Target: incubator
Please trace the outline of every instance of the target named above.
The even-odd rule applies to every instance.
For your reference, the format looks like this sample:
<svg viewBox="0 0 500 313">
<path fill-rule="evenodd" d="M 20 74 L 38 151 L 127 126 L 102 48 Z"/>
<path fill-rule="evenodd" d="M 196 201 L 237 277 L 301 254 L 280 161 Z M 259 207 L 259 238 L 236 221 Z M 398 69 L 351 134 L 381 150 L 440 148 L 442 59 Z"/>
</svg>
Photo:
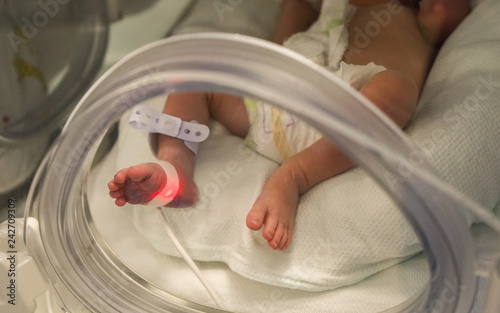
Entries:
<svg viewBox="0 0 500 313">
<path fill-rule="evenodd" d="M 65 1 L 50 1 L 39 4 L 33 1 L 8 1 L 1 4 L 1 9 L 2 67 L 3 71 L 0 85 L 2 97 L 0 134 L 1 146 L 1 173 L 0 194 L 4 195 L 22 186 L 32 175 L 47 149 L 54 131 L 67 117 L 72 107 L 94 78 L 101 65 L 106 46 L 107 29 L 104 5 L 102 1 L 71 2 Z M 79 16 L 78 22 L 74 16 Z"/>
<path fill-rule="evenodd" d="M 439 71 L 455 61 L 454 49 L 443 48 L 442 59 L 431 76 L 415 121 L 404 134 L 354 90 L 331 73 L 289 50 L 256 38 L 233 34 L 205 33 L 173 36 L 144 46 L 123 58 L 102 75 L 82 97 L 38 169 L 29 192 L 25 219 L 3 223 L 2 245 L 8 241 L 8 225 L 22 225 L 26 248 L 18 242 L 18 257 L 22 259 L 26 272 L 38 278 L 28 291 L 32 302 L 20 297 L 33 312 L 45 305 L 52 311 L 77 312 L 471 312 L 498 313 L 500 285 L 500 224 L 497 205 L 500 195 L 488 191 L 497 189 L 499 166 L 490 156 L 496 154 L 493 145 L 483 158 L 474 154 L 476 146 L 462 145 L 462 156 L 474 155 L 481 164 L 489 163 L 479 177 L 489 185 L 475 186 L 477 175 L 455 170 L 464 158 L 441 160 L 450 150 L 440 151 L 456 145 L 463 131 L 488 139 L 498 136 L 494 114 L 499 98 L 494 88 L 500 68 L 496 60 L 486 66 L 492 72 L 478 77 L 469 89 L 460 79 Z M 138 207 L 116 208 L 107 196 L 106 183 L 119 168 L 132 162 L 150 160 L 146 135 L 126 127 L 131 109 L 138 103 L 160 108 L 168 94 L 189 91 L 216 91 L 265 101 L 292 113 L 312 125 L 343 150 L 360 167 L 304 196 L 300 208 L 329 206 L 338 201 L 344 207 L 329 215 L 300 214 L 297 218 L 297 246 L 280 256 L 259 246 L 258 235 L 246 233 L 227 239 L 236 220 L 210 217 L 232 214 L 256 196 L 248 190 L 240 191 L 242 185 L 258 188 L 272 167 L 268 161 L 243 149 L 241 141 L 229 135 L 217 124 L 211 125 L 211 135 L 200 148 L 197 172 L 202 197 L 199 206 L 189 210 L 149 209 Z M 459 122 L 457 116 L 466 116 L 459 103 L 471 95 L 485 102 Z M 478 4 L 473 15 L 494 17 L 499 8 L 493 1 Z M 236 252 L 251 259 L 254 252 L 267 264 L 252 267 L 235 257 Z M 226 258 L 206 261 L 203 242 L 222 240 L 223 245 L 210 247 L 210 254 Z M 424 102 L 441 101 L 452 93 L 455 97 L 451 104 L 436 111 Z M 312 239 L 305 236 L 315 225 L 325 231 Z M 434 122 L 442 120 L 444 115 L 455 122 L 448 128 Z M 482 132 L 476 118 L 491 120 Z M 320 270 L 332 267 L 341 263 L 330 277 Z M 10 255 L 6 249 L 6 262 L 4 277 L 8 272 Z M 358 190 L 353 197 L 340 197 L 345 191 L 352 192 Z M 477 91 L 488 90 L 493 86 L 487 98 Z M 457 65 L 455 74 L 468 71 Z M 479 42 L 489 42 L 485 33 Z M 452 88 L 448 79 L 462 89 Z M 486 48 L 482 56 L 492 56 Z M 368 201 L 372 212 L 364 209 Z M 465 29 L 462 36 L 472 36 Z M 464 129 L 450 128 L 458 124 Z"/>
</svg>

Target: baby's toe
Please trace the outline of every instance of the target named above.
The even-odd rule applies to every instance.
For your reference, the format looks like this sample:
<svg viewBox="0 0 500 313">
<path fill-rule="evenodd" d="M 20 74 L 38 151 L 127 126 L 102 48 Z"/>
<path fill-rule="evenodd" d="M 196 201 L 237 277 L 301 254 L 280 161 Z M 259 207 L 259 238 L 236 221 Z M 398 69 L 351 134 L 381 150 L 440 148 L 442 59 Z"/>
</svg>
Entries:
<svg viewBox="0 0 500 313">
<path fill-rule="evenodd" d="M 265 218 L 267 214 L 267 206 L 257 200 L 257 201 L 251 209 L 247 215 L 246 222 L 247 227 L 252 230 L 256 231 L 260 229 L 264 223 Z M 269 239 L 273 238 L 271 236 Z"/>
<path fill-rule="evenodd" d="M 269 246 L 274 249 L 279 250 L 277 249 L 281 249 L 282 245 L 281 244 L 285 234 L 285 230 L 283 226 L 283 224 L 279 223 L 276 227 L 274 231 L 274 234 L 271 240 L 268 241 Z"/>
<path fill-rule="evenodd" d="M 279 221 L 275 218 L 268 216 L 266 219 L 264 229 L 262 234 L 265 240 L 271 241 L 275 236 L 279 225 Z"/>
<path fill-rule="evenodd" d="M 124 192 L 123 189 L 116 189 L 118 190 L 110 191 L 109 194 L 112 198 L 116 199 L 120 197 L 123 197 L 124 196 Z"/>
<path fill-rule="evenodd" d="M 120 207 L 121 207 L 127 204 L 127 201 L 124 197 L 120 197 L 115 199 L 115 204 Z"/>
<path fill-rule="evenodd" d="M 119 170 L 115 175 L 112 181 L 114 181 L 115 184 L 120 185 L 124 184 L 127 178 L 128 173 L 128 169 L 121 169 L 123 170 Z"/>
<path fill-rule="evenodd" d="M 111 191 L 115 191 L 119 189 L 119 186 L 113 181 L 115 180 L 113 180 L 109 182 L 108 185 L 108 189 Z"/>
<path fill-rule="evenodd" d="M 285 228 L 283 232 L 283 236 L 282 237 L 279 246 L 278 244 L 278 249 L 283 251 L 284 250 L 287 248 L 289 239 L 289 232 L 287 228 Z"/>
<path fill-rule="evenodd" d="M 120 183 L 113 179 L 108 184 L 108 189 L 111 191 L 115 191 L 121 189 L 125 186 L 125 183 Z"/>
</svg>

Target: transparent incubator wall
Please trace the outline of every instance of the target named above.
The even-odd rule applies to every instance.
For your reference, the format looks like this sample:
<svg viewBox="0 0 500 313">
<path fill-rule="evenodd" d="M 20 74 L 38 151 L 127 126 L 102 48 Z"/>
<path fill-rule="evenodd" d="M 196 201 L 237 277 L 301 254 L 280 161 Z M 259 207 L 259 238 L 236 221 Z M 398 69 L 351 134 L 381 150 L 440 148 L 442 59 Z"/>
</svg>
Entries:
<svg viewBox="0 0 500 313">
<path fill-rule="evenodd" d="M 0 5 L 0 30 L 2 45 L 0 49 L 2 57 L 2 74 L 0 78 L 0 90 L 2 94 L 0 133 L 0 169 L 2 173 L 0 180 L 0 197 L 4 197 L 8 194 L 24 186 L 33 175 L 38 165 L 59 128 L 67 118 L 76 103 L 90 85 L 99 70 L 106 51 L 108 32 L 108 20 L 105 3 L 101 1 L 56 1 L 39 3 L 35 1 L 6 1 Z"/>
<path fill-rule="evenodd" d="M 426 252 L 424 256 L 430 275 L 412 296 L 391 308 L 385 312 L 498 312 L 499 264 L 492 264 L 491 260 L 480 260 L 464 212 L 472 213 L 495 230 L 500 230 L 498 221 L 488 212 L 456 192 L 437 178 L 432 167 L 424 159 L 414 162 L 419 149 L 382 114 L 373 109 L 365 99 L 332 74 L 284 48 L 250 37 L 225 34 L 199 34 L 174 37 L 148 45 L 122 60 L 97 81 L 80 102 L 38 170 L 29 194 L 24 232 L 27 248 L 37 263 L 59 306 L 69 312 L 222 312 L 231 308 L 216 306 L 208 300 L 203 304 L 167 290 L 146 277 L 150 265 L 144 257 L 142 268 L 131 266 L 103 236 L 104 231 L 95 213 L 106 209 L 92 207 L 88 199 L 90 174 L 115 143 L 118 121 L 135 105 L 166 94 L 191 91 L 215 91 L 258 99 L 286 109 L 313 125 L 375 179 L 399 206 L 418 236 Z M 122 229 L 123 233 L 110 235 L 117 237 L 127 237 L 131 229 Z M 267 307 L 266 311 L 284 312 L 284 309 Z M 113 223 L 117 220 L 109 216 L 105 223 Z M 140 247 L 128 246 L 121 248 L 131 250 Z M 183 285 L 185 281 L 180 280 L 172 283 Z M 155 271 L 169 271 L 160 267 Z M 250 307 L 249 312 L 257 311 Z"/>
</svg>

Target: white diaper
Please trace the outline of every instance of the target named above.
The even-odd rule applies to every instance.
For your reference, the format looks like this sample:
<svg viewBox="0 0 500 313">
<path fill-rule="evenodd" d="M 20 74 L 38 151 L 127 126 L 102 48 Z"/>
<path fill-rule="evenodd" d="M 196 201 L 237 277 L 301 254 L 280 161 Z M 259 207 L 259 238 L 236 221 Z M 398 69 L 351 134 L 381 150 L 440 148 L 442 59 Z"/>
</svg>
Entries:
<svg viewBox="0 0 500 313">
<path fill-rule="evenodd" d="M 348 31 L 346 26 L 356 9 L 344 0 L 324 0 L 319 18 L 306 32 L 298 33 L 292 36 L 285 42 L 284 46 L 301 54 L 318 64 L 328 69 L 337 76 L 358 90 L 372 77 L 379 72 L 386 70 L 384 66 L 377 65 L 372 62 L 366 65 L 355 65 L 345 63 L 342 59 L 348 44 Z M 247 146 L 253 149 L 260 154 L 276 162 L 281 163 L 287 158 L 305 149 L 322 137 L 321 133 L 296 117 L 282 110 L 260 101 L 245 99 L 245 103 L 249 117 L 251 126 L 246 141 Z"/>
<path fill-rule="evenodd" d="M 346 26 L 357 9 L 349 4 L 347 0 L 324 0 L 322 5 L 320 14 L 318 18 L 307 31 L 295 34 L 286 40 L 283 45 L 288 48 L 299 53 L 312 60 L 318 64 L 332 71 L 334 71 L 338 69 L 344 53 L 348 45 L 348 30 Z"/>
<path fill-rule="evenodd" d="M 303 150 L 322 137 L 323 135 L 295 116 L 261 101 L 256 101 L 249 99 L 245 99 L 245 104 L 248 113 L 251 127 L 245 140 L 247 146 L 261 155 L 276 162 L 281 164 L 287 158 Z"/>
</svg>

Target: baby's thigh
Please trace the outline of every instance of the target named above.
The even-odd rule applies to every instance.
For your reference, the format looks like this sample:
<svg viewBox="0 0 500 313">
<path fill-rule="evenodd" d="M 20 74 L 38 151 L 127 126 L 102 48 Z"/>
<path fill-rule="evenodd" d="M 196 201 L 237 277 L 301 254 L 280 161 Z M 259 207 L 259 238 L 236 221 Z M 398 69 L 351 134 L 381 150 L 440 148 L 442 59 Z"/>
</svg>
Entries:
<svg viewBox="0 0 500 313">
<path fill-rule="evenodd" d="M 211 105 L 210 110 L 211 117 L 218 121 L 228 129 L 232 134 L 243 138 L 247 135 L 250 125 L 248 114 L 244 103 L 244 99 L 240 96 L 225 94 L 214 94 Z"/>
</svg>

